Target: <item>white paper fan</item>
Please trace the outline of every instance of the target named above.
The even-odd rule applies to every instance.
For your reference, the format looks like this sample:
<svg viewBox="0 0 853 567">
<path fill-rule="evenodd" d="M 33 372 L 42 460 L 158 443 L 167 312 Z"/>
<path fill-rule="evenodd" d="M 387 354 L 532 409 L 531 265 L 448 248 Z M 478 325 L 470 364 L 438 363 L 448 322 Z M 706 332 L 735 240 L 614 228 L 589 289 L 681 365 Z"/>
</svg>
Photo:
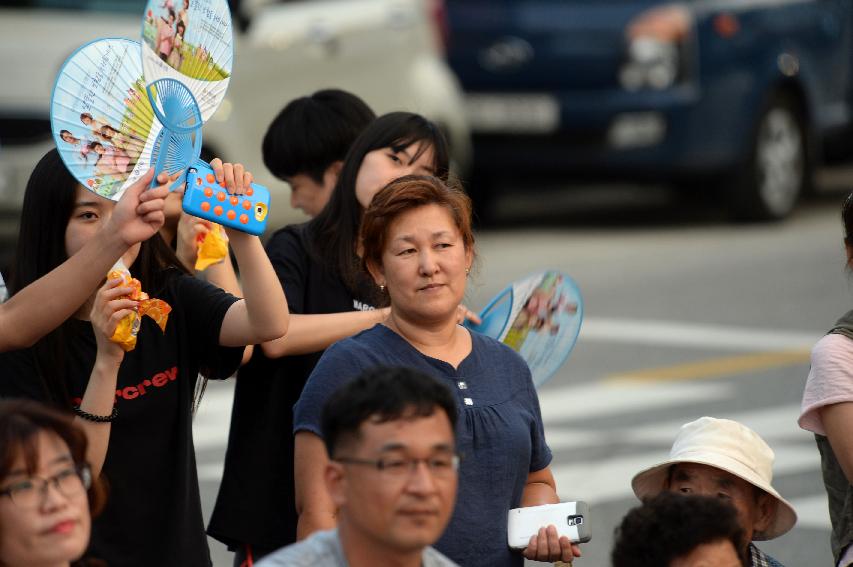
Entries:
<svg viewBox="0 0 853 567">
<path fill-rule="evenodd" d="M 142 63 L 146 84 L 164 78 L 177 79 L 190 89 L 198 104 L 203 120 L 207 121 L 217 109 L 224 98 L 231 77 L 233 58 L 233 37 L 230 11 L 226 0 L 149 0 L 145 9 L 142 28 Z"/>
<path fill-rule="evenodd" d="M 53 135 L 61 157 L 73 176 L 83 185 L 100 195 L 117 201 L 126 189 L 149 169 L 154 141 L 162 127 L 155 118 L 146 93 L 141 62 L 141 48 L 138 42 L 121 38 L 96 40 L 81 47 L 65 62 L 58 75 L 53 91 L 51 105 L 51 123 Z"/>
</svg>

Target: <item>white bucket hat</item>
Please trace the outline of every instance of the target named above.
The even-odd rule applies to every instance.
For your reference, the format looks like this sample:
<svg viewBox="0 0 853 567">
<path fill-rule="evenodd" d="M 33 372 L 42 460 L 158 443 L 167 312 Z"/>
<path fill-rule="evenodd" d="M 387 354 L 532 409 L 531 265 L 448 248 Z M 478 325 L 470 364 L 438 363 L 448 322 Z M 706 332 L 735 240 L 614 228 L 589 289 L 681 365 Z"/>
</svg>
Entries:
<svg viewBox="0 0 853 567">
<path fill-rule="evenodd" d="M 793 527 L 797 519 L 795 509 L 771 486 L 774 452 L 758 434 L 736 421 L 704 417 L 682 426 L 672 446 L 669 459 L 637 474 L 632 481 L 632 487 L 636 496 L 642 500 L 655 496 L 665 489 L 671 466 L 678 463 L 692 463 L 708 465 L 735 475 L 766 492 L 779 502 L 767 530 L 753 535 L 753 540 L 769 540 L 784 534 Z"/>
</svg>

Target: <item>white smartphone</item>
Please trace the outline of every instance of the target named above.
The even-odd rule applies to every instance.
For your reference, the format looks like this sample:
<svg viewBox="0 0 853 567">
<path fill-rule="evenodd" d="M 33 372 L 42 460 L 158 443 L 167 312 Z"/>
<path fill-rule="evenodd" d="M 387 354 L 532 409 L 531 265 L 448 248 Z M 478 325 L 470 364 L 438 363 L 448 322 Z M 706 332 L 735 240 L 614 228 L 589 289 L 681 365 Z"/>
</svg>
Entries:
<svg viewBox="0 0 853 567">
<path fill-rule="evenodd" d="M 584 543 L 591 540 L 591 532 L 588 513 L 590 508 L 584 501 L 578 501 L 511 509 L 508 513 L 508 542 L 510 547 L 516 549 L 523 549 L 527 547 L 531 536 L 538 534 L 539 528 L 551 525 L 555 526 L 560 536 L 567 536 L 573 543 Z"/>
</svg>

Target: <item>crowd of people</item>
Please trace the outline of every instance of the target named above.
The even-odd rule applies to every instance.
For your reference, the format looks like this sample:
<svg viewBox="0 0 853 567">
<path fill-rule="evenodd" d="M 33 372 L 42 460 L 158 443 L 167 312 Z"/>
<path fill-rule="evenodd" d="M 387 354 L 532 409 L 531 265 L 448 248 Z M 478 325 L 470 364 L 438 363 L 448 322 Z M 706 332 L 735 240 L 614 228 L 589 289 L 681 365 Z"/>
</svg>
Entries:
<svg viewBox="0 0 853 567">
<path fill-rule="evenodd" d="M 521 566 L 525 559 L 569 563 L 582 555 L 582 546 L 544 524 L 521 551 L 506 543 L 509 510 L 560 502 L 537 396 L 527 363 L 510 347 L 459 325 L 473 314 L 461 302 L 478 257 L 468 195 L 449 173 L 449 148 L 439 128 L 421 115 L 398 111 L 378 117 L 355 95 L 330 89 L 289 103 L 271 124 L 261 146 L 266 167 L 291 186 L 291 202 L 312 220 L 279 229 L 263 247 L 258 237 L 225 228 L 240 279 L 229 256 L 198 274 L 194 269 L 199 239 L 216 227 L 181 212 L 181 191 L 168 192 L 176 177 L 145 175 L 115 203 L 78 185 L 53 149 L 35 167 L 26 188 L 16 260 L 8 282 L 10 298 L 0 305 L 0 460 L 0 565 L 209 566 L 208 533 L 234 551 L 234 566 Z M 678 430 L 668 458 L 634 475 L 631 488 L 641 502 L 618 526 L 611 558 L 614 567 L 704 565 L 761 567 L 781 565 L 754 543 L 779 537 L 796 525 L 796 512 L 772 485 L 773 450 L 754 431 L 735 421 L 703 416 Z M 853 312 L 846 314 L 815 347 L 799 424 L 817 435 L 833 521 L 832 547 L 838 566 L 853 563 L 853 446 L 845 434 L 853 416 Z M 223 476 L 209 524 L 203 520 L 191 425 L 207 380 L 237 377 Z M 140 318 L 137 347 L 129 352 L 112 340 L 117 324 L 139 307 L 123 279 L 103 277 L 120 259 L 148 293 L 173 307 L 164 331 L 148 318 Z M 232 193 L 243 193 L 254 177 L 240 165 L 212 160 L 216 178 Z M 853 199 L 842 208 L 849 264 L 853 267 Z"/>
</svg>

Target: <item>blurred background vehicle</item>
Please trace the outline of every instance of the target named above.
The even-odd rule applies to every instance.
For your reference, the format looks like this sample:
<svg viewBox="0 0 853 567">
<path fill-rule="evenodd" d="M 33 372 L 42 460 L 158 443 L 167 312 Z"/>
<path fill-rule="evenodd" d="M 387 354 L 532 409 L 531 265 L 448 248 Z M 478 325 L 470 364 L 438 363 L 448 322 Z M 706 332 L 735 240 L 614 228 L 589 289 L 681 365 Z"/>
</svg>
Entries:
<svg viewBox="0 0 853 567">
<path fill-rule="evenodd" d="M 768 220 L 785 218 L 810 186 L 814 165 L 848 160 L 853 94 L 851 86 L 851 30 L 853 15 L 850 0 L 805 0 L 799 1 L 715 0 L 674 3 L 651 0 L 447 0 L 450 35 L 448 60 L 463 85 L 474 142 L 473 197 L 481 214 L 488 215 L 500 179 L 560 174 L 565 180 L 622 180 L 670 184 L 678 191 L 715 192 L 737 219 Z"/>
<path fill-rule="evenodd" d="M 243 162 L 272 193 L 271 216 L 267 225 L 272 229 L 306 218 L 289 207 L 288 187 L 268 173 L 261 160 L 261 141 L 269 123 L 289 100 L 325 88 L 342 88 L 361 96 L 378 114 L 396 110 L 418 111 L 436 121 L 448 135 L 455 167 L 464 171 L 470 158 L 470 140 L 459 85 L 443 59 L 446 34 L 445 10 L 442 0 L 300 0 L 280 2 L 250 0 L 231 3 L 235 36 L 234 76 L 222 106 L 204 127 L 204 156 Z M 145 0 L 22 0 L 0 3 L 0 175 L 0 263 L 8 263 L 26 182 L 34 164 L 52 145 L 48 112 L 53 83 L 63 61 L 79 46 L 98 37 L 139 38 Z"/>
</svg>

